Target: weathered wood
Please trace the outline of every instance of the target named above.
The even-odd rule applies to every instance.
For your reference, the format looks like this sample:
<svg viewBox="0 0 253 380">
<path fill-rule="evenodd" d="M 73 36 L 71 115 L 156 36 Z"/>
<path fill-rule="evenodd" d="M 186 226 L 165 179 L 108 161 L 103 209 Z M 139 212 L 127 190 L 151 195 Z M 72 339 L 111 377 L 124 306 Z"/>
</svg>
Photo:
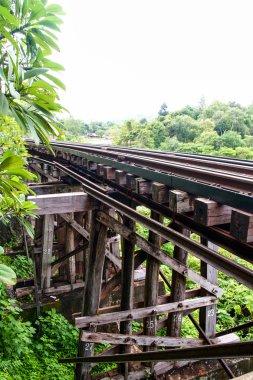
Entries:
<svg viewBox="0 0 253 380">
<path fill-rule="evenodd" d="M 124 171 L 120 170 L 115 170 L 115 181 L 118 185 L 125 186 L 126 184 L 126 173 Z"/>
<path fill-rule="evenodd" d="M 75 256 L 71 255 L 67 261 L 67 272 L 68 280 L 70 283 L 71 284 L 75 283 L 76 277 L 76 271 L 75 260 Z M 67 254 L 73 252 L 75 248 L 74 231 L 71 227 L 72 226 L 67 225 L 66 236 L 66 252 Z M 75 214 L 71 214 L 72 219 L 74 215 Z"/>
<path fill-rule="evenodd" d="M 102 164 L 97 164 L 97 172 L 96 170 L 97 174 L 97 175 L 102 176 L 104 176 L 104 165 Z"/>
<path fill-rule="evenodd" d="M 192 196 L 186 192 L 179 190 L 170 190 L 169 193 L 169 208 L 172 212 L 177 213 L 181 213 L 190 212 L 194 210 L 194 200 Z"/>
<path fill-rule="evenodd" d="M 120 305 L 116 304 L 117 305 L 101 307 L 101 301 L 100 303 L 100 307 L 97 311 L 97 315 L 103 314 L 120 311 Z M 191 289 L 186 291 L 186 294 L 185 299 L 188 299 L 201 296 L 200 295 L 200 288 L 196 288 L 198 289 Z M 171 295 L 169 294 L 164 294 L 166 295 L 161 295 L 158 297 L 157 304 L 160 305 L 167 303 L 171 301 Z M 144 306 L 144 301 L 139 301 L 141 302 L 135 302 L 133 306 L 134 309 L 139 308 L 143 308 Z M 167 318 L 164 318 L 164 325 L 160 326 L 161 319 L 158 320 L 160 321 L 157 321 L 157 330 L 158 330 L 163 327 L 165 327 L 167 322 Z M 73 313 L 72 316 L 73 320 L 78 317 L 81 317 L 81 312 L 76 312 L 78 313 Z M 184 311 L 184 315 L 188 314 L 188 310 Z"/>
<path fill-rule="evenodd" d="M 73 291 L 73 290 L 78 289 L 84 287 L 84 283 L 82 282 L 78 282 L 80 283 L 76 283 L 67 285 L 63 285 L 52 287 L 49 288 L 44 290 L 43 293 L 44 293 L 48 295 L 58 295 Z"/>
<path fill-rule="evenodd" d="M 164 347 L 168 346 L 175 347 L 196 347 L 204 343 L 202 339 L 188 338 L 181 338 L 158 336 L 133 335 L 129 335 L 108 333 L 92 333 L 84 331 L 82 333 L 81 340 L 91 342 L 98 343 L 113 344 L 136 345 L 151 346 Z"/>
<path fill-rule="evenodd" d="M 63 214 L 61 213 L 75 212 L 86 211 L 94 209 L 98 203 L 91 197 L 89 195 L 82 192 L 75 192 L 71 193 L 53 194 L 34 196 L 28 196 L 28 200 L 34 202 L 39 208 L 35 210 L 36 214 L 40 215 Z"/>
<path fill-rule="evenodd" d="M 253 214 L 237 210 L 233 210 L 231 219 L 230 230 L 231 235 L 240 240 L 248 243 L 253 242 Z"/>
<path fill-rule="evenodd" d="M 57 194 L 58 193 L 66 193 L 71 192 L 75 190 L 80 192 L 82 190 L 80 186 L 76 186 L 73 188 L 69 185 L 61 183 L 50 183 L 46 185 L 33 185 L 29 184 L 29 186 L 33 192 L 37 195 Z"/>
<path fill-rule="evenodd" d="M 79 223 L 77 223 L 71 215 L 70 213 L 64 214 L 61 213 L 60 216 L 70 225 L 81 235 L 86 239 L 89 240 L 89 232 L 82 227 Z"/>
<path fill-rule="evenodd" d="M 102 276 L 105 254 L 105 249 L 107 234 L 107 227 L 99 222 L 97 219 L 97 210 L 93 210 L 91 216 L 90 239 L 87 272 L 86 284 L 85 289 L 85 293 L 82 312 L 83 316 L 91 316 L 96 315 L 97 310 L 99 307 Z M 76 379 L 88 380 L 90 367 L 89 365 L 78 364 L 76 368 Z M 93 351 L 93 346 L 92 344 L 79 341 L 78 354 L 81 356 L 91 356 Z"/>
<path fill-rule="evenodd" d="M 55 181 L 55 178 L 46 171 L 43 170 L 45 169 L 43 169 L 37 164 L 31 164 L 28 166 L 36 172 L 40 174 L 40 175 L 48 180 L 53 181 Z"/>
<path fill-rule="evenodd" d="M 181 274 L 174 270 L 172 271 L 171 294 L 171 298 L 172 302 L 180 301 L 185 300 L 186 282 L 186 278 Z M 167 332 L 167 336 L 177 337 L 181 337 L 181 333 L 183 314 L 181 311 L 174 313 L 170 313 L 168 317 Z M 187 265 L 188 252 L 176 246 L 174 248 L 173 257 L 177 260 L 184 265 Z M 190 231 L 180 227 L 177 230 L 186 236 L 190 237 Z"/>
<path fill-rule="evenodd" d="M 134 256 L 135 244 L 127 239 L 123 238 L 122 241 L 122 259 L 121 282 L 121 311 L 132 309 L 133 307 L 134 278 Z M 126 322 L 125 320 L 120 323 L 120 334 L 132 334 L 132 325 L 131 321 L 127 320 Z M 135 223 L 130 219 L 124 216 L 123 217 L 123 225 L 132 230 L 136 229 L 135 228 Z M 128 375 L 129 369 L 129 365 L 128 364 L 121 366 L 125 379 Z M 122 346 L 119 353 L 127 353 L 131 352 L 131 347 Z"/>
<path fill-rule="evenodd" d="M 41 286 L 44 290 L 45 289 L 50 287 L 51 271 L 51 262 L 53 246 L 54 230 L 54 215 L 45 215 L 44 219 L 43 228 L 43 244 L 42 263 L 41 282 Z"/>
<path fill-rule="evenodd" d="M 115 178 L 115 169 L 109 166 L 104 166 L 104 178 L 110 180 L 114 180 Z"/>
<path fill-rule="evenodd" d="M 151 243 L 146 240 L 135 233 L 104 213 L 98 212 L 98 218 L 100 222 L 106 225 L 111 229 L 115 231 L 123 236 L 127 239 L 134 241 L 136 245 L 153 257 L 160 261 L 160 263 L 164 264 L 168 266 L 184 276 L 197 283 L 211 293 L 215 293 L 218 298 L 223 294 L 223 290 L 217 286 L 213 285 L 202 276 L 197 273 L 193 271 L 189 268 L 168 255 L 164 250 L 158 249 Z"/>
<path fill-rule="evenodd" d="M 223 224 L 230 223 L 231 219 L 232 209 L 230 206 L 222 205 L 212 200 L 203 198 L 195 198 L 194 219 L 195 221 L 206 226 L 211 226 Z"/>
<path fill-rule="evenodd" d="M 200 310 L 199 318 L 199 322 L 201 327 L 205 333 L 208 338 L 214 338 L 216 333 L 216 305 L 208 305 L 208 306 Z M 202 261 L 201 262 L 201 275 L 214 284 L 217 284 L 218 275 L 218 271 L 213 266 L 209 265 Z M 206 245 L 215 251 L 218 251 L 218 247 L 212 243 L 207 241 L 206 239 L 201 239 L 202 244 Z M 201 291 L 201 295 L 204 296 L 208 294 L 203 288 Z"/>
<path fill-rule="evenodd" d="M 51 263 L 52 271 L 52 272 L 55 271 L 62 265 L 67 261 L 67 259 L 71 258 L 71 257 L 76 255 L 84 249 L 88 247 L 88 242 L 84 245 L 80 246 L 76 248 L 72 251 L 63 256 Z"/>
<path fill-rule="evenodd" d="M 126 186 L 129 190 L 134 191 L 136 190 L 136 179 L 135 181 L 136 177 L 134 175 L 127 173 L 126 176 Z"/>
<path fill-rule="evenodd" d="M 116 287 L 120 285 L 122 273 L 120 271 L 112 277 L 107 283 L 103 285 L 101 293 L 101 306 L 105 304 L 107 300 L 107 299 L 111 293 Z M 145 261 L 146 257 L 146 253 L 142 251 L 138 251 L 140 252 L 136 253 L 134 261 L 134 269 L 136 269 Z"/>
<path fill-rule="evenodd" d="M 124 321 L 130 320 L 130 321 L 147 317 L 154 315 L 158 315 L 171 312 L 182 310 L 191 310 L 197 308 L 205 307 L 205 306 L 217 303 L 217 298 L 213 296 L 207 296 L 203 297 L 179 302 L 170 303 L 162 305 L 153 306 L 144 308 L 134 309 L 112 313 L 99 315 L 100 316 L 86 316 L 75 319 L 75 326 L 78 328 L 82 328 L 89 327 L 90 324 L 95 325 L 103 325 L 108 323 Z"/>
<path fill-rule="evenodd" d="M 93 171 L 97 170 L 97 163 L 92 161 L 87 161 L 87 170 L 89 170 Z"/>
<path fill-rule="evenodd" d="M 157 203 L 168 203 L 169 201 L 169 190 L 167 186 L 163 184 L 157 182 L 153 182 L 152 185 L 152 197 L 154 200 L 155 198 Z"/>
<path fill-rule="evenodd" d="M 151 192 L 151 188 L 152 182 L 141 178 L 136 178 L 136 183 L 135 188 L 136 186 L 136 191 L 137 193 L 142 195 L 145 194 L 150 194 Z"/>
<path fill-rule="evenodd" d="M 146 271 L 145 290 L 144 303 L 146 307 L 151 306 L 157 305 L 158 299 L 159 270 L 160 266 L 160 262 L 155 258 L 149 255 L 148 255 L 146 263 Z M 155 336 L 157 331 L 156 323 L 157 321 L 156 316 L 152 316 L 144 319 L 143 323 L 144 325 L 143 329 L 145 335 Z M 161 237 L 153 232 L 149 231 L 148 241 L 152 244 L 159 249 L 161 245 Z M 161 214 L 151 211 L 151 219 L 155 220 L 163 224 L 163 217 Z M 158 199 L 154 197 L 158 195 L 159 191 L 155 189 L 157 185 L 153 184 L 153 188 L 152 199 L 157 203 Z M 144 350 L 151 350 L 155 347 L 149 348 L 144 346 Z M 153 370 L 153 364 L 151 364 L 152 372 Z"/>
</svg>

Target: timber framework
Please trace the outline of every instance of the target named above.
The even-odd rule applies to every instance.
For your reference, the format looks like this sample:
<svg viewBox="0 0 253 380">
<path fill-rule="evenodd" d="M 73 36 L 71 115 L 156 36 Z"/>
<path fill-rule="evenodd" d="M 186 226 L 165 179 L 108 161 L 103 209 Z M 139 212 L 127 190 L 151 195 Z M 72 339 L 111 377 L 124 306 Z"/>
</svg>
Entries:
<svg viewBox="0 0 253 380">
<path fill-rule="evenodd" d="M 165 374 L 173 368 L 195 360 L 208 359 L 218 359 L 230 379 L 236 376 L 226 362 L 226 358 L 253 357 L 253 342 L 240 342 L 235 332 L 253 326 L 252 319 L 243 325 L 217 333 L 216 328 L 217 303 L 224 292 L 217 282 L 219 271 L 253 290 L 253 271 L 222 253 L 221 248 L 253 265 L 253 162 L 200 155 L 180 154 L 116 147 L 87 145 L 74 143 L 52 142 L 51 149 L 27 139 L 29 154 L 29 169 L 41 176 L 40 184 L 31 183 L 30 187 L 37 195 L 27 197 L 36 203 L 38 216 L 35 222 L 35 239 L 31 246 L 35 265 L 37 294 L 57 294 L 79 288 L 83 289 L 83 308 L 74 317 L 76 327 L 81 330 L 77 358 L 62 358 L 62 362 L 77 363 L 75 380 L 86 380 L 92 378 L 92 369 L 96 363 L 109 362 L 120 363 L 111 378 L 124 379 L 143 379 L 149 372 L 154 378 Z M 181 336 L 182 322 L 187 315 L 198 332 L 198 338 L 186 338 Z M 187 262 L 190 254 L 199 260 L 199 271 L 192 270 Z M 143 288 L 142 297 L 136 297 L 137 275 L 141 273 Z M 93 353 L 96 343 L 107 344 L 106 349 L 98 354 Z M 116 288 L 120 295 L 117 303 L 110 302 Z M 196 310 L 200 311 L 198 320 L 191 314 Z M 169 245 L 173 250 L 170 255 L 165 248 Z M 160 336 L 161 329 L 166 332 L 166 336 Z M 188 281 L 195 286 L 187 287 Z M 139 328 L 134 333 L 137 321 Z"/>
</svg>

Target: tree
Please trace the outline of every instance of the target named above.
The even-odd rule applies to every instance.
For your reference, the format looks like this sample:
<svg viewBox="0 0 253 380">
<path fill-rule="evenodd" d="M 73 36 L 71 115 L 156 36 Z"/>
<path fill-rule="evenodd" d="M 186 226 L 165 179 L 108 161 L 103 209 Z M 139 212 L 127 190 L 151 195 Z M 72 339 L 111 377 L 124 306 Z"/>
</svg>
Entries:
<svg viewBox="0 0 253 380">
<path fill-rule="evenodd" d="M 158 113 L 159 116 L 163 116 L 163 117 L 169 114 L 168 109 L 168 107 L 166 103 L 163 103 L 160 108 L 159 112 Z"/>
<path fill-rule="evenodd" d="M 0 0 L 0 115 L 8 115 L 14 117 L 17 123 L 25 133 L 30 132 L 37 143 L 40 139 L 48 144 L 50 134 L 56 135 L 60 133 L 59 125 L 56 121 L 55 113 L 63 109 L 59 103 L 56 88 L 64 88 L 63 83 L 50 72 L 63 70 L 62 66 L 48 59 L 54 49 L 59 51 L 55 32 L 60 30 L 59 25 L 63 22 L 59 16 L 63 14 L 62 9 L 59 5 L 47 4 L 47 0 Z"/>
<path fill-rule="evenodd" d="M 1 133 L 8 136 L 9 131 L 6 127 L 15 120 L 16 128 L 20 127 L 24 133 L 31 133 L 36 142 L 42 141 L 48 144 L 50 135 L 60 135 L 59 124 L 56 120 L 55 113 L 63 109 L 58 100 L 57 88 L 64 88 L 63 83 L 50 72 L 63 70 L 62 66 L 48 59 L 53 50 L 59 50 L 55 33 L 60 30 L 59 25 L 63 22 L 59 16 L 63 14 L 62 9 L 59 5 L 47 4 L 47 0 L 0 0 L 0 123 Z M 7 147 L 3 144 L 3 153 L 0 157 L 0 220 L 5 221 L 12 215 L 16 215 L 27 230 L 31 233 L 30 225 L 26 221 L 25 216 L 33 213 L 34 205 L 30 202 L 25 201 L 24 197 L 29 191 L 23 180 L 35 177 L 25 169 L 26 160 L 24 155 L 18 155 L 10 145 L 11 138 Z"/>
<path fill-rule="evenodd" d="M 181 115 L 183 116 L 176 116 L 168 127 L 168 132 L 170 137 L 177 137 L 178 141 L 185 142 L 190 142 L 194 140 L 200 132 L 200 128 L 198 122 L 191 117 L 186 115 Z"/>
</svg>

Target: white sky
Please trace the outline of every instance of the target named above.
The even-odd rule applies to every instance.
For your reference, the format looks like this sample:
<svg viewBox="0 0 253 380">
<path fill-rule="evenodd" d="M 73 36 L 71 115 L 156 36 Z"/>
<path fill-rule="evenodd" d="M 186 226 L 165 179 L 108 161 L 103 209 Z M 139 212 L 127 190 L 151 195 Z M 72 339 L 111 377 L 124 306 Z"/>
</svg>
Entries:
<svg viewBox="0 0 253 380">
<path fill-rule="evenodd" d="M 246 106 L 253 101 L 253 0 L 247 0 L 50 0 L 51 3 L 59 2 L 65 10 L 64 23 L 60 37 L 61 54 L 56 57 L 65 67 L 63 78 L 68 90 L 62 97 L 63 103 L 73 116 L 85 120 L 118 120 L 137 117 L 148 117 L 156 115 L 162 103 L 166 102 L 170 111 L 180 108 L 187 104 L 197 105 L 203 95 L 208 103 L 216 99 L 227 101 L 234 100 Z"/>
</svg>

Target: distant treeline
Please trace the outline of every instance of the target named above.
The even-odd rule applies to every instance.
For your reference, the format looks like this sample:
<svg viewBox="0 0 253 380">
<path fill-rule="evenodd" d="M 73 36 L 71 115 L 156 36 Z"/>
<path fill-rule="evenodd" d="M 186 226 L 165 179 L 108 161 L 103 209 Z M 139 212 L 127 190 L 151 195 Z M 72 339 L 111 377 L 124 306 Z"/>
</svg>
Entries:
<svg viewBox="0 0 253 380">
<path fill-rule="evenodd" d="M 187 106 L 177 111 L 169 112 L 167 105 L 164 103 L 158 113 L 158 116 L 152 120 L 147 120 L 144 118 L 140 120 L 128 120 L 120 124 L 96 122 L 87 124 L 79 120 L 71 119 L 62 120 L 67 139 L 82 141 L 79 138 L 93 132 L 100 136 L 106 136 L 111 138 L 114 144 L 135 147 L 184 152 L 190 152 L 220 155 L 251 159 L 253 158 L 253 104 L 247 107 L 243 107 L 239 104 L 234 102 L 224 103 L 217 101 L 208 106 L 204 105 L 206 104 L 203 98 L 197 107 Z"/>
</svg>

